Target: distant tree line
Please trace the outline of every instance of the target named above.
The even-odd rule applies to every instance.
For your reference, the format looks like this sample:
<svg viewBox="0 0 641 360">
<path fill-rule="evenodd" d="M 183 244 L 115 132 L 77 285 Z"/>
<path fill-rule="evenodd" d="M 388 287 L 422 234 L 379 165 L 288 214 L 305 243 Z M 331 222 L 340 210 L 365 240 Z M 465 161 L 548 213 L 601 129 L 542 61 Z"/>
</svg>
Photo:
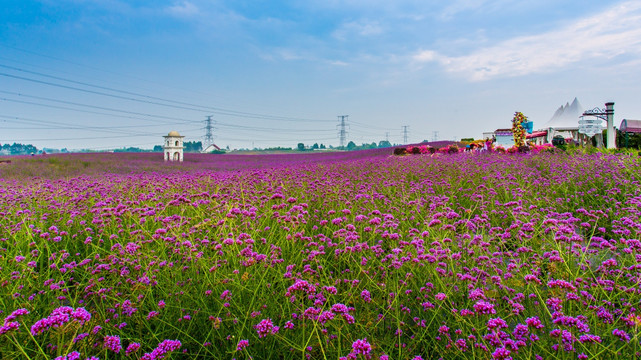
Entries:
<svg viewBox="0 0 641 360">
<path fill-rule="evenodd" d="M 0 154 L 13 155 L 23 155 L 35 154 L 39 151 L 34 145 L 28 144 L 12 143 L 14 144 L 3 144 L 0 148 Z"/>
<path fill-rule="evenodd" d="M 138 148 L 139 147 L 125 147 L 127 148 L 115 149 L 114 152 L 119 153 L 123 152 L 130 153 L 137 153 L 148 152 L 152 152 L 151 150 Z"/>
<path fill-rule="evenodd" d="M 320 150 L 329 148 L 330 149 L 336 149 L 352 151 L 369 149 L 382 148 L 392 147 L 393 146 L 389 141 L 383 140 L 378 143 L 374 142 L 370 143 L 365 143 L 358 145 L 351 140 L 345 147 L 335 147 L 331 146 L 327 147 L 323 144 L 314 143 L 312 146 L 308 147 L 303 143 L 297 143 L 297 150 L 301 151 Z"/>
<path fill-rule="evenodd" d="M 187 152 L 195 153 L 197 152 L 201 152 L 203 149 L 202 145 L 202 141 L 194 142 L 196 141 L 186 141 L 188 142 L 183 142 L 184 150 L 182 151 Z M 159 145 L 155 145 L 152 151 L 155 152 L 163 152 L 163 146 Z"/>
<path fill-rule="evenodd" d="M 382 148 L 392 147 L 392 145 L 389 141 L 385 140 L 381 140 L 377 145 L 375 142 L 369 143 L 364 143 L 360 145 L 361 146 L 357 145 L 352 141 L 351 141 L 347 144 L 346 148 L 348 151 L 359 150 Z"/>
</svg>

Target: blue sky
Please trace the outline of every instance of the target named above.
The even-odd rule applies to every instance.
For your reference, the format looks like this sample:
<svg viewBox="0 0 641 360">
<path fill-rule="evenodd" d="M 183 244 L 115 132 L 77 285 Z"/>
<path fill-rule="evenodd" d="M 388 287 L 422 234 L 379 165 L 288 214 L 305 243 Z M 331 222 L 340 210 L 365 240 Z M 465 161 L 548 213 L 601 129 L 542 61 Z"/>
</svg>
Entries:
<svg viewBox="0 0 641 360">
<path fill-rule="evenodd" d="M 478 0 L 427 1 L 331 0 L 286 1 L 166 0 L 3 0 L 0 10 L 0 143 L 21 142 L 43 147 L 110 149 L 126 146 L 153 147 L 169 130 L 178 130 L 189 140 L 202 140 L 205 115 L 214 115 L 216 144 L 234 148 L 294 146 L 299 142 L 338 145 L 337 115 L 349 115 L 348 139 L 358 143 L 377 142 L 388 137 L 393 144 L 402 142 L 402 125 L 409 125 L 409 142 L 432 139 L 436 130 L 440 139 L 480 138 L 482 132 L 508 126 L 515 111 L 521 111 L 541 127 L 559 106 L 578 98 L 584 108 L 603 107 L 604 102 L 615 101 L 616 126 L 622 118 L 641 119 L 641 1 Z"/>
</svg>

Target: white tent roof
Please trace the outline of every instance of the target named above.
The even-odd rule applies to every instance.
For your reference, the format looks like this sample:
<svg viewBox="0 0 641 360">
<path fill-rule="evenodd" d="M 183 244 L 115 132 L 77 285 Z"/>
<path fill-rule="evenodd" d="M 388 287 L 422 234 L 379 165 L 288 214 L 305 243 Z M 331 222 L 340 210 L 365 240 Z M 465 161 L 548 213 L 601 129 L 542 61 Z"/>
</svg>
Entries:
<svg viewBox="0 0 641 360">
<path fill-rule="evenodd" d="M 552 117 L 548 122 L 544 124 L 543 129 L 551 128 L 560 129 L 578 129 L 578 122 L 584 110 L 576 97 L 573 101 L 571 104 L 567 103 L 565 105 L 558 108 Z"/>
</svg>

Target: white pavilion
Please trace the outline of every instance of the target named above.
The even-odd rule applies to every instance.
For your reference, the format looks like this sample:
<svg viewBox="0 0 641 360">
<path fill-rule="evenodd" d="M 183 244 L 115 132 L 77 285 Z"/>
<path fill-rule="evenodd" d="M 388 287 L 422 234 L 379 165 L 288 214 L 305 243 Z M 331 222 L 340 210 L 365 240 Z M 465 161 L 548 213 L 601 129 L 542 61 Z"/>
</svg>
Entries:
<svg viewBox="0 0 641 360">
<path fill-rule="evenodd" d="M 184 136 L 182 136 L 176 131 L 171 130 L 164 138 L 165 139 L 163 147 L 164 157 L 164 161 L 174 161 L 183 162 L 183 148 L 184 150 L 183 142 Z"/>
</svg>

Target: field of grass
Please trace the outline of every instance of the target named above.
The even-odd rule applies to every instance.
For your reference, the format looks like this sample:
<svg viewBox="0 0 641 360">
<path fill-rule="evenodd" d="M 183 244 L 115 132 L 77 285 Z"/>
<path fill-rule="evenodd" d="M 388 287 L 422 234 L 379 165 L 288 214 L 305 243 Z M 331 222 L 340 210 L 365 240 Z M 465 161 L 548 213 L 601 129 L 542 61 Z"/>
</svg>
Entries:
<svg viewBox="0 0 641 360">
<path fill-rule="evenodd" d="M 0 359 L 355 359 L 632 359 L 641 356 L 641 157 L 624 155 L 545 153 L 521 154 L 389 156 L 389 149 L 346 153 L 244 156 L 195 155 L 182 164 L 165 164 L 153 154 L 80 154 L 18 158 L 0 168 Z"/>
</svg>

